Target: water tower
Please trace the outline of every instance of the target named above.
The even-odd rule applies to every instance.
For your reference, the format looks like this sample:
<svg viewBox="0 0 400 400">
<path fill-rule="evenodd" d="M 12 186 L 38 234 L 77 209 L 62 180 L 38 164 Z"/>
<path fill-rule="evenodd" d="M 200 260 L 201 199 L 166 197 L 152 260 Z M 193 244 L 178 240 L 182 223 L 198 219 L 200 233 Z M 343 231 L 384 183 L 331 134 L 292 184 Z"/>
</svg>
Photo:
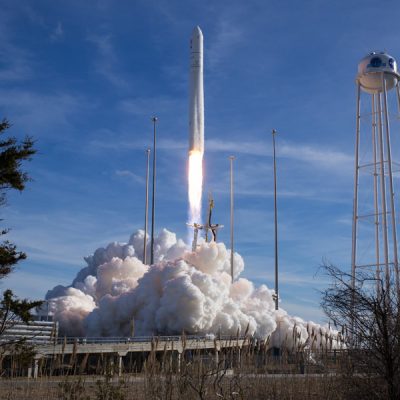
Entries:
<svg viewBox="0 0 400 400">
<path fill-rule="evenodd" d="M 390 127 L 391 123 L 391 116 L 400 112 L 400 103 L 399 76 L 396 60 L 386 52 L 372 52 L 360 61 L 356 80 L 357 88 L 357 102 L 354 191 L 352 241 L 352 274 L 354 287 L 356 274 L 360 269 L 373 270 L 376 275 L 378 291 L 382 281 L 387 290 L 392 284 L 396 285 L 397 292 L 400 288 L 399 281 L 398 251 L 395 207 L 396 203 L 393 176 L 398 165 L 393 159 L 392 152 Z M 365 221 L 368 225 L 367 229 L 360 233 L 361 226 Z M 361 193 L 365 194 L 364 198 L 360 199 Z M 361 112 L 361 99 L 363 108 Z M 368 179 L 363 178 L 367 174 Z"/>
</svg>

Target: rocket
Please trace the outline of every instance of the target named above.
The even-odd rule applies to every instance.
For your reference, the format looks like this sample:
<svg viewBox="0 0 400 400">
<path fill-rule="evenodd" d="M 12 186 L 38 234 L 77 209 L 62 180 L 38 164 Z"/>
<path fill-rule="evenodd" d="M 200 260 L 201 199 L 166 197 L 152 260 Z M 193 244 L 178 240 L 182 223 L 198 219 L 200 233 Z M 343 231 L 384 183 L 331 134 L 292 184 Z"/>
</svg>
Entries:
<svg viewBox="0 0 400 400">
<path fill-rule="evenodd" d="M 193 30 L 190 42 L 190 60 L 189 105 L 189 155 L 192 152 L 197 152 L 204 153 L 204 100 L 203 77 L 203 35 L 199 26 L 196 26 Z"/>
</svg>

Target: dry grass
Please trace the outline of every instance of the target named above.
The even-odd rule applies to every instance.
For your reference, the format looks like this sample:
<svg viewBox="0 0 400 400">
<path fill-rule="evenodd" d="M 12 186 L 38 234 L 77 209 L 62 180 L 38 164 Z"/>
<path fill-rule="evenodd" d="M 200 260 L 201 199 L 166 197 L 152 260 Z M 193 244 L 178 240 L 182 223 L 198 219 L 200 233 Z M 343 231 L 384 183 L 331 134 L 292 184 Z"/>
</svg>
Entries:
<svg viewBox="0 0 400 400">
<path fill-rule="evenodd" d="M 217 344 L 215 349 L 209 352 L 184 350 L 180 358 L 176 351 L 152 352 L 144 354 L 129 354 L 125 357 L 122 376 L 118 377 L 117 370 L 118 360 L 116 356 L 80 356 L 76 354 L 39 361 L 39 377 L 35 380 L 26 378 L 26 360 L 16 356 L 9 359 L 0 384 L 0 398 L 10 400 L 48 400 L 52 399 L 71 400 L 113 400 L 148 399 L 172 400 L 219 399 L 283 399 L 317 399 L 336 400 L 356 398 L 362 399 L 370 397 L 349 397 L 354 380 L 346 379 L 349 369 L 347 353 L 320 349 L 309 350 L 293 341 L 294 345 L 290 349 L 286 348 L 276 355 L 270 350 L 268 341 L 260 342 L 249 339 L 244 347 L 233 346 L 223 351 L 216 352 Z"/>
<path fill-rule="evenodd" d="M 37 399 L 46 400 L 54 399 L 71 400 L 95 400 L 162 399 L 170 400 L 181 399 L 275 399 L 283 400 L 288 399 L 343 399 L 338 391 L 339 385 L 338 379 L 326 376 L 318 378 L 312 377 L 294 378 L 290 375 L 276 378 L 267 378 L 263 376 L 237 376 L 229 377 L 210 374 L 206 378 L 189 377 L 174 377 L 167 379 L 159 376 L 153 379 L 131 379 L 125 376 L 123 380 L 99 380 L 95 382 L 90 382 L 79 377 L 65 378 L 60 382 L 47 378 L 43 378 L 28 384 L 16 381 L 2 382 L 0 393 L 1 399 L 18 400 L 33 400 Z"/>
</svg>

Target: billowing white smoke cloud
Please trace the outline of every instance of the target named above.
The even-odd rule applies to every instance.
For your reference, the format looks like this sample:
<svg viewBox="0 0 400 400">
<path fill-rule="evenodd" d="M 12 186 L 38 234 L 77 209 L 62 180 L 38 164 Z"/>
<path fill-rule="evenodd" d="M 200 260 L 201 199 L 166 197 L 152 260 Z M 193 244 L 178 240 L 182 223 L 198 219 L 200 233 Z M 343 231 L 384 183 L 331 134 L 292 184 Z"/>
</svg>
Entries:
<svg viewBox="0 0 400 400">
<path fill-rule="evenodd" d="M 73 336 L 131 336 L 133 332 L 135 336 L 182 334 L 183 330 L 188 334 L 213 334 L 232 335 L 248 333 L 263 339 L 270 337 L 270 344 L 276 346 L 285 343 L 290 346 L 307 341 L 315 347 L 328 342 L 331 332 L 313 323 L 306 323 L 299 318 L 290 317 L 284 310 L 274 311 L 273 292 L 263 285 L 257 288 L 249 280 L 239 277 L 244 268 L 244 263 L 240 254 L 234 253 L 235 281 L 231 284 L 230 267 L 230 252 L 223 243 L 200 243 L 196 252 L 190 252 L 182 240 L 177 240 L 176 235 L 164 229 L 155 240 L 155 263 L 151 266 L 142 264 L 144 232 L 140 230 L 131 236 L 128 244 L 111 243 L 105 248 L 99 248 L 90 256 L 85 259 L 87 266 L 80 271 L 70 287 L 58 286 L 46 293 L 50 311 L 59 323 L 62 334 Z"/>
</svg>

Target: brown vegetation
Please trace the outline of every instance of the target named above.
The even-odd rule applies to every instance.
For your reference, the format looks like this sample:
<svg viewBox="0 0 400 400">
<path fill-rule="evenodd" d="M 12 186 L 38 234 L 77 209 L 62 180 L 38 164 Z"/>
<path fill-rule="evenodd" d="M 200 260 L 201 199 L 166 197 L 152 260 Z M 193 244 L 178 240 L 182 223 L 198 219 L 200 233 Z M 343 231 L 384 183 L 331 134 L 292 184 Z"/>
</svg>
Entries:
<svg viewBox="0 0 400 400">
<path fill-rule="evenodd" d="M 23 368 L 14 371 L 14 379 L 4 378 L 0 382 L 0 398 L 12 400 L 58 399 L 67 400 L 108 400 L 153 399 L 178 400 L 189 399 L 303 399 L 346 399 L 346 391 L 350 388 L 342 371 L 346 371 L 348 352 L 329 350 L 321 351 L 311 351 L 303 348 L 299 351 L 287 350 L 281 352 L 268 349 L 268 343 L 249 340 L 241 349 L 236 346 L 218 352 L 216 339 L 216 348 L 208 353 L 203 351 L 192 352 L 187 350 L 180 355 L 177 351 L 151 352 L 131 357 L 126 356 L 122 376 L 118 376 L 117 357 L 97 357 L 95 375 L 88 374 L 88 370 L 82 369 L 82 364 L 89 361 L 73 355 L 57 361 L 58 366 L 43 359 L 40 364 L 40 377 L 35 380 L 24 377 L 16 378 L 17 371 L 22 372 Z"/>
</svg>

